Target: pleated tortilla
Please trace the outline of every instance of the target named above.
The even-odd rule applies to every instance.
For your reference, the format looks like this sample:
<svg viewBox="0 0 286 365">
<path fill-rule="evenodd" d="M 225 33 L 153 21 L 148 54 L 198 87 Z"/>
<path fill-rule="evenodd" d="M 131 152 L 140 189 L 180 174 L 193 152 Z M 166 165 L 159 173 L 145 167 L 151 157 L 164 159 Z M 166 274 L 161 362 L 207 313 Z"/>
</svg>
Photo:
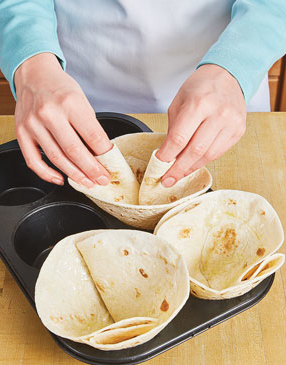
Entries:
<svg viewBox="0 0 286 365">
<path fill-rule="evenodd" d="M 125 223 L 138 228 L 152 230 L 156 225 L 160 219 L 167 211 L 181 203 L 191 199 L 207 191 L 212 186 L 212 178 L 210 172 L 205 168 L 201 168 L 171 188 L 164 188 L 161 183 L 157 184 L 155 192 L 145 188 L 145 183 L 142 182 L 149 160 L 152 168 L 153 160 L 151 158 L 153 151 L 159 148 L 166 137 L 166 134 L 156 133 L 135 133 L 118 137 L 113 140 L 114 145 L 118 147 L 125 160 L 133 173 L 133 177 L 136 177 L 138 184 L 143 184 L 143 188 L 146 192 L 147 199 L 143 200 L 143 203 L 138 204 L 139 195 L 139 185 L 131 191 L 135 192 L 137 188 L 137 202 L 132 192 L 133 199 L 133 203 L 121 200 L 115 200 L 113 192 L 110 185 L 100 187 L 96 186 L 90 190 L 69 180 L 69 182 L 75 189 L 80 191 L 87 195 L 91 200 L 101 208 Z M 150 205 L 150 197 L 158 193 L 163 197 L 162 201 L 158 200 Z M 128 183 L 126 183 L 122 192 L 115 196 L 121 195 L 127 196 L 129 189 Z M 124 176 L 123 171 L 119 170 L 122 165 L 117 165 L 116 171 L 122 173 L 122 177 Z M 158 173 L 162 175 L 162 168 Z M 105 161 L 106 166 L 110 165 Z M 107 155 L 106 159 L 110 159 Z M 157 191 L 159 185 L 159 191 Z"/>
<path fill-rule="evenodd" d="M 224 299 L 244 294 L 281 267 L 285 259 L 284 255 L 276 252 L 281 246 L 284 239 L 284 235 L 281 223 L 277 214 L 270 204 L 263 198 L 256 194 L 246 192 L 230 190 L 222 190 L 208 193 L 169 211 L 160 221 L 153 232 L 160 237 L 168 241 L 181 252 L 187 264 L 191 282 L 191 291 L 196 296 L 207 299 Z"/>
<path fill-rule="evenodd" d="M 111 202 L 118 202 L 132 204 L 138 204 L 139 184 L 130 167 L 115 144 L 112 149 L 104 154 L 97 156 L 98 161 L 110 172 L 111 178 L 110 183 L 106 186 L 95 184 L 92 188 L 88 188 L 75 182 L 69 178 L 68 181 L 72 187 L 90 197 L 96 196 Z"/>
<path fill-rule="evenodd" d="M 44 263 L 42 267 L 36 284 L 35 299 L 37 311 L 43 323 L 49 330 L 57 335 L 104 350 L 117 350 L 142 344 L 152 338 L 165 327 L 180 310 L 187 300 L 189 293 L 189 283 L 187 267 L 181 255 L 170 245 L 163 240 L 149 233 L 132 230 L 96 230 L 69 236 L 57 243 Z"/>
<path fill-rule="evenodd" d="M 158 159 L 156 156 L 158 149 L 153 151 L 145 172 L 139 191 L 139 205 L 152 205 L 169 204 L 178 201 L 182 202 L 184 197 L 192 196 L 202 189 L 201 173 L 201 169 L 184 177 L 171 187 L 167 188 L 161 184 L 161 178 L 172 166 L 175 162 L 175 159 L 171 162 L 164 162 Z"/>
</svg>

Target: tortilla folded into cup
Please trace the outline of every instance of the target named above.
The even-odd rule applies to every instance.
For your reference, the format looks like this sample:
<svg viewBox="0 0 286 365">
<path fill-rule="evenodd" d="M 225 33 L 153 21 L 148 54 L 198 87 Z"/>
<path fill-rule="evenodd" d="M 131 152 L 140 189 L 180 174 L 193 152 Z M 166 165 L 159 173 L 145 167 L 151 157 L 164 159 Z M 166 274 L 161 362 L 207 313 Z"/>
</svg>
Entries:
<svg viewBox="0 0 286 365">
<path fill-rule="evenodd" d="M 181 255 L 170 245 L 163 240 L 149 233 L 132 230 L 96 230 L 76 234 L 65 238 L 55 245 L 42 267 L 36 284 L 35 297 L 37 311 L 44 325 L 52 332 L 59 336 L 90 345 L 101 350 L 116 350 L 136 346 L 149 340 L 161 331 L 177 314 L 183 306 L 188 298 L 190 289 L 187 267 Z"/>
<path fill-rule="evenodd" d="M 89 189 L 68 179 L 69 182 L 72 187 L 88 196 L 94 203 L 107 212 L 127 224 L 142 229 L 147 229 L 152 230 L 164 214 L 170 209 L 207 191 L 212 186 L 212 177 L 210 173 L 206 168 L 202 168 L 187 176 L 178 182 L 172 187 L 166 188 L 162 185 L 160 179 L 165 173 L 171 165 L 157 159 L 154 151 L 160 147 L 166 137 L 166 134 L 158 133 L 135 133 L 118 137 L 113 140 L 115 152 L 110 151 L 103 155 L 97 157 L 100 162 L 111 172 L 112 177 L 115 171 L 119 177 L 116 187 L 112 182 L 106 186 L 95 185 L 94 187 Z M 125 200 L 125 197 L 132 195 L 132 199 Z M 115 158 L 119 153 L 121 157 Z M 130 174 L 131 170 L 133 173 L 133 178 Z M 128 173 L 123 172 L 128 170 Z"/>
<path fill-rule="evenodd" d="M 264 279 L 279 269 L 285 261 L 285 255 L 276 252 L 282 245 L 284 238 L 283 228 L 277 214 L 271 205 L 261 196 L 248 192 L 229 190 L 221 190 L 209 193 L 196 198 L 169 211 L 159 222 L 154 232 L 157 236 L 168 241 L 183 255 L 188 267 L 191 284 L 191 291 L 193 295 L 206 299 L 221 299 L 230 298 L 244 294 L 256 286 Z"/>
</svg>

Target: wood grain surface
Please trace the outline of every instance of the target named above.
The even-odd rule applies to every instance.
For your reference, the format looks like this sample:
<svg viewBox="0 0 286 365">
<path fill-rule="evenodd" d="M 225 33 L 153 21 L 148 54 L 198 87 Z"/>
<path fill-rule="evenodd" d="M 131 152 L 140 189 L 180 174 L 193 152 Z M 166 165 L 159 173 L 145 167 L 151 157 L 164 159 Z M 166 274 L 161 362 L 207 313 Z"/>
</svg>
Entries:
<svg viewBox="0 0 286 365">
<path fill-rule="evenodd" d="M 286 365 L 286 300 L 285 295 L 286 265 L 277 273 L 273 286 L 267 296 L 256 306 L 199 335 L 153 359 L 143 364 L 150 365 Z M 279 214 L 285 230 L 286 222 L 286 113 L 249 113 L 247 131 L 241 141 L 222 157 L 209 165 L 214 178 L 214 189 L 226 188 L 244 190 L 260 194 L 270 201 Z M 48 365 L 79 364 L 80 362 L 69 357 L 55 344 L 24 296 L 0 259 L 0 365 Z M 136 116 L 156 131 L 165 131 L 167 127 L 167 115 L 146 114 Z M 0 117 L 0 144 L 14 138 L 13 117 Z M 280 251 L 286 252 L 284 245 Z"/>
</svg>

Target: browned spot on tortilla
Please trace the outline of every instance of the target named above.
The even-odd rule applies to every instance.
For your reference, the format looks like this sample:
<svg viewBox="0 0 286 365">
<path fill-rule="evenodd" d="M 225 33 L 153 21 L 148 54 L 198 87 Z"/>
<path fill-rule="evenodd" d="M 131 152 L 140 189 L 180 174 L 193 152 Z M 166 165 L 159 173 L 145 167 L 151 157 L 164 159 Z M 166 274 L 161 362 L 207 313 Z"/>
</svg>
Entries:
<svg viewBox="0 0 286 365">
<path fill-rule="evenodd" d="M 91 317 L 95 317 L 95 314 L 93 313 L 90 314 Z"/>
<path fill-rule="evenodd" d="M 238 204 L 237 203 L 235 200 L 231 199 L 229 199 L 229 204 L 234 205 Z"/>
<path fill-rule="evenodd" d="M 93 245 L 93 248 L 96 248 L 95 242 Z"/>
<path fill-rule="evenodd" d="M 185 228 L 181 230 L 178 234 L 178 238 L 181 239 L 189 238 L 190 236 L 191 228 Z"/>
<path fill-rule="evenodd" d="M 265 211 L 263 209 L 260 213 L 260 215 L 264 216 L 265 215 Z"/>
<path fill-rule="evenodd" d="M 177 201 L 178 199 L 176 196 L 172 195 L 168 197 L 168 201 L 171 202 Z"/>
<path fill-rule="evenodd" d="M 110 180 L 111 184 L 115 185 L 119 185 L 120 183 L 120 181 L 116 180 L 112 181 L 111 182 Z"/>
<path fill-rule="evenodd" d="M 167 266 L 168 263 L 168 260 L 163 256 L 159 254 L 159 258 L 164 261 L 164 262 Z"/>
<path fill-rule="evenodd" d="M 196 291 L 194 290 L 192 290 L 192 293 L 196 295 L 197 295 Z"/>
<path fill-rule="evenodd" d="M 59 322 L 59 318 L 52 316 L 50 316 L 50 318 L 54 323 L 58 323 Z"/>
<path fill-rule="evenodd" d="M 260 264 L 258 264 L 256 265 L 243 276 L 242 281 L 248 280 L 253 274 L 257 269 L 258 268 Z"/>
<path fill-rule="evenodd" d="M 169 308 L 169 303 L 165 300 L 167 299 L 164 299 L 160 307 L 160 310 L 166 312 Z"/>
<path fill-rule="evenodd" d="M 124 256 L 125 256 L 129 255 L 129 251 L 125 249 L 123 251 Z"/>
<path fill-rule="evenodd" d="M 148 177 L 144 178 L 144 183 L 149 186 L 149 185 L 153 185 L 157 184 L 160 180 L 160 178 L 157 178 Z"/>
<path fill-rule="evenodd" d="M 187 212 L 191 210 L 200 205 L 200 203 L 195 203 L 193 204 L 189 207 L 184 210 L 184 212 Z"/>
<path fill-rule="evenodd" d="M 205 188 L 206 186 L 206 184 L 204 184 L 203 183 L 202 188 Z"/>
<path fill-rule="evenodd" d="M 69 316 L 70 319 L 73 319 L 73 315 L 71 313 Z"/>
<path fill-rule="evenodd" d="M 111 181 L 118 180 L 119 176 L 119 172 L 117 171 L 115 172 L 110 173 L 110 177 Z"/>
<path fill-rule="evenodd" d="M 115 198 L 115 200 L 114 198 L 115 202 L 118 202 L 124 199 L 124 195 L 120 195 L 120 196 Z"/>
<path fill-rule="evenodd" d="M 243 266 L 243 268 L 246 268 L 247 267 L 247 263 L 246 262 Z"/>
<path fill-rule="evenodd" d="M 95 282 L 96 286 L 100 291 L 104 292 L 105 290 L 104 286 L 98 282 Z"/>
<path fill-rule="evenodd" d="M 136 299 L 137 298 L 141 296 L 140 290 L 139 292 L 138 288 L 135 288 L 136 295 Z"/>
<path fill-rule="evenodd" d="M 265 248 L 258 248 L 256 252 L 257 256 L 261 256 L 259 257 L 263 256 L 265 252 Z"/>
<path fill-rule="evenodd" d="M 140 183 L 142 182 L 145 171 L 146 170 L 142 170 L 139 168 L 137 168 L 135 175 L 136 173 L 136 177 L 139 183 Z"/>
<path fill-rule="evenodd" d="M 81 323 L 85 323 L 86 322 L 85 319 L 78 315 L 74 315 L 74 316 L 77 321 Z"/>
<path fill-rule="evenodd" d="M 231 228 L 221 228 L 219 231 L 213 234 L 213 238 L 214 240 L 212 249 L 216 249 L 217 252 L 224 251 L 229 252 L 233 250 L 234 247 L 237 247 L 238 242 L 236 242 L 236 233 L 235 229 Z"/>
<path fill-rule="evenodd" d="M 148 274 L 146 273 L 145 272 L 143 268 L 140 268 L 139 271 L 141 275 L 145 278 L 148 278 Z"/>
<path fill-rule="evenodd" d="M 61 320 L 63 320 L 63 317 L 61 316 L 58 318 Z"/>
</svg>

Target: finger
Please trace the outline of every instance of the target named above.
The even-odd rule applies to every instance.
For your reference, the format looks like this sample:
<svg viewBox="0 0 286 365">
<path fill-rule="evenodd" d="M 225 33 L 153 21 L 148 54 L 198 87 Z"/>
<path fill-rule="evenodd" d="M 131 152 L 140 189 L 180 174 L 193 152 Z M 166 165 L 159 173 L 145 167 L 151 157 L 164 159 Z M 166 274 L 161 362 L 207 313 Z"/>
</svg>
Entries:
<svg viewBox="0 0 286 365">
<path fill-rule="evenodd" d="M 206 154 L 192 166 L 192 171 L 195 171 L 200 168 L 204 166 L 210 162 L 215 160 L 219 158 L 220 157 L 233 146 L 237 143 L 240 138 L 239 136 L 233 135 L 230 131 L 224 130 L 226 131 L 222 131 L 210 147 Z"/>
<path fill-rule="evenodd" d="M 64 185 L 64 180 L 61 174 L 47 165 L 42 159 L 42 156 L 38 148 L 36 143 L 24 129 L 22 132 L 17 134 L 18 142 L 27 165 L 31 170 L 35 172 L 38 176 L 44 180 L 58 185 Z"/>
<path fill-rule="evenodd" d="M 66 121 L 61 121 L 61 128 L 58 127 L 55 122 L 50 121 L 47 126 L 49 130 L 68 159 L 91 180 L 96 183 L 102 185 L 108 185 L 110 178 L 110 176 L 106 169 L 102 166 L 82 142 L 80 138 L 75 131 L 71 125 Z"/>
<path fill-rule="evenodd" d="M 54 139 L 50 132 L 40 125 L 37 129 L 37 140 L 44 152 L 51 162 L 73 180 L 78 183 L 90 188 L 94 186 L 94 182 L 88 179 L 83 172 L 74 165 L 65 155 Z"/>
<path fill-rule="evenodd" d="M 162 184 L 166 187 L 170 187 L 177 181 L 186 176 L 190 174 L 193 165 L 199 160 L 203 157 L 220 132 L 222 127 L 217 123 L 217 119 L 209 118 L 201 124 L 194 134 L 190 141 L 186 147 L 179 155 L 176 160 L 174 164 L 167 172 L 162 179 Z"/>
<path fill-rule="evenodd" d="M 201 123 L 203 122 L 204 118 L 199 111 L 194 110 L 190 110 L 174 116 L 170 113 L 169 119 L 169 123 L 170 127 L 167 136 L 158 152 L 157 151 L 156 155 L 159 159 L 166 162 L 169 162 L 176 158 L 183 150 L 187 145 L 189 141 Z"/>
<path fill-rule="evenodd" d="M 89 116 L 84 113 L 78 113 L 77 111 L 73 111 L 73 113 L 69 119 L 71 124 L 95 154 L 96 155 L 100 155 L 105 153 L 112 148 L 112 144 L 108 137 L 106 133 L 96 118 L 95 113 L 92 111 Z"/>
</svg>

